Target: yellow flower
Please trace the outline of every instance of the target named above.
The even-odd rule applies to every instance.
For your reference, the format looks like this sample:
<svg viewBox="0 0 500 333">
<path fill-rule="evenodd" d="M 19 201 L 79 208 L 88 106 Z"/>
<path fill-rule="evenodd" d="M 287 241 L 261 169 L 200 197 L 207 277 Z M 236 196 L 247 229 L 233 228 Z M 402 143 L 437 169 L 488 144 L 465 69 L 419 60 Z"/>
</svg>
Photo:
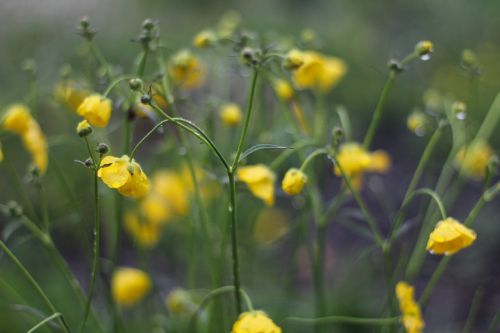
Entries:
<svg viewBox="0 0 500 333">
<path fill-rule="evenodd" d="M 421 315 L 421 311 L 419 306 L 416 302 L 414 298 L 414 287 L 410 286 L 405 282 L 401 281 L 396 284 L 396 295 L 398 299 L 401 311 L 403 315 L 402 321 L 407 333 L 421 333 L 425 325 Z"/>
<path fill-rule="evenodd" d="M 168 66 L 168 72 L 173 82 L 178 86 L 185 89 L 193 89 L 202 85 L 205 80 L 205 70 L 198 58 L 191 54 L 191 52 L 187 50 L 181 50 L 173 56 Z"/>
<path fill-rule="evenodd" d="M 261 311 L 251 311 L 242 313 L 234 324 L 231 333 L 280 333 L 282 332 L 281 328 L 276 325 L 267 315 L 267 314 Z"/>
<path fill-rule="evenodd" d="M 112 109 L 112 105 L 111 100 L 102 96 L 97 94 L 93 94 L 85 98 L 78 108 L 77 113 L 85 118 L 92 126 L 101 127 L 101 128 L 106 127 L 108 123 L 111 116 Z"/>
<path fill-rule="evenodd" d="M 149 181 L 146 175 L 142 170 L 139 164 L 132 160 L 132 162 L 126 154 L 121 157 L 106 156 L 102 159 L 98 174 L 99 178 L 109 187 L 115 189 L 125 196 L 136 198 L 144 197 L 149 191 L 150 186 Z"/>
<path fill-rule="evenodd" d="M 88 121 L 85 119 L 78 123 L 76 131 L 77 133 L 80 137 L 84 137 L 92 133 L 92 128 L 88 122 Z"/>
<path fill-rule="evenodd" d="M 32 121 L 32 117 L 29 110 L 27 106 L 20 104 L 16 104 L 9 107 L 5 115 L 3 120 L 3 124 L 4 128 L 13 132 L 20 135 L 27 131 L 31 121 Z"/>
<path fill-rule="evenodd" d="M 289 101 L 293 98 L 294 94 L 293 88 L 292 87 L 286 80 L 282 79 L 278 79 L 273 82 L 273 87 L 275 92 L 278 97 L 279 98 L 284 101 Z"/>
<path fill-rule="evenodd" d="M 343 77 L 347 71 L 347 66 L 343 60 L 339 58 L 326 56 L 312 51 L 302 52 L 303 60 L 303 64 L 293 72 L 293 80 L 297 88 L 302 89 L 314 89 L 320 92 L 325 93 L 332 89 Z"/>
<path fill-rule="evenodd" d="M 490 159 L 494 156 L 494 152 L 490 146 L 485 140 L 479 140 L 474 142 L 467 147 L 463 147 L 457 154 L 455 159 L 455 163 L 463 172 L 467 176 L 474 179 L 479 180 L 484 178 Z"/>
<path fill-rule="evenodd" d="M 289 229 L 289 219 L 287 215 L 284 211 L 274 208 L 265 208 L 260 211 L 258 215 L 255 223 L 254 236 L 256 241 L 261 244 L 265 245 L 269 245 L 280 239 L 288 233 Z"/>
<path fill-rule="evenodd" d="M 155 192 L 162 198 L 175 214 L 183 216 L 187 214 L 189 209 L 189 188 L 185 183 L 180 175 L 172 171 L 166 170 L 162 170 L 157 172 L 156 172 L 153 178 L 153 187 Z"/>
<path fill-rule="evenodd" d="M 64 82 L 59 84 L 55 87 L 54 92 L 55 98 L 66 106 L 70 110 L 76 113 L 78 108 L 87 96 L 91 95 L 91 92 L 85 89 L 79 88 L 77 84 L 73 82 Z"/>
<path fill-rule="evenodd" d="M 160 228 L 158 224 L 153 223 L 149 220 L 141 221 L 136 213 L 130 212 L 126 212 L 124 219 L 124 223 L 125 229 L 129 234 L 141 247 L 148 248 L 154 247 L 158 243 L 160 236 Z"/>
<path fill-rule="evenodd" d="M 123 306 L 132 306 L 141 300 L 150 290 L 152 282 L 148 274 L 138 269 L 125 267 L 121 267 L 115 271 L 112 278 L 112 292 L 114 300 L 119 304 Z"/>
<path fill-rule="evenodd" d="M 266 166 L 262 164 L 257 165 L 245 166 L 238 168 L 237 172 L 237 176 L 240 181 L 245 182 L 253 195 L 262 200 L 269 206 L 274 205 L 274 188 L 275 176 L 273 172 Z"/>
<path fill-rule="evenodd" d="M 416 51 L 418 55 L 423 56 L 421 55 L 426 55 L 432 53 L 434 50 L 434 46 L 432 42 L 428 40 L 425 40 L 418 42 L 415 47 L 415 51 Z"/>
<path fill-rule="evenodd" d="M 233 103 L 230 103 L 223 105 L 220 111 L 220 117 L 222 121 L 226 126 L 233 127 L 238 125 L 241 121 L 242 117 L 242 113 L 240 108 L 237 104 Z"/>
<path fill-rule="evenodd" d="M 470 246 L 476 240 L 476 234 L 473 230 L 468 228 L 453 218 L 448 218 L 439 222 L 429 236 L 427 244 L 427 250 L 434 254 L 443 255 L 450 255 L 455 253 L 462 249 Z"/>
<path fill-rule="evenodd" d="M 370 157 L 371 161 L 369 166 L 366 170 L 370 172 L 382 173 L 386 173 L 391 167 L 392 163 L 390 157 L 386 152 L 381 150 L 380 150 L 375 151 L 370 153 Z"/>
<path fill-rule="evenodd" d="M 166 222 L 171 215 L 170 207 L 168 205 L 157 193 L 152 192 L 142 200 L 140 205 L 141 211 L 147 221 L 153 224 L 158 225 Z"/>
<path fill-rule="evenodd" d="M 165 304 L 168 310 L 171 314 L 182 315 L 191 313 L 196 310 L 197 306 L 192 300 L 190 294 L 185 290 L 181 288 L 175 288 L 166 296 Z"/>
<path fill-rule="evenodd" d="M 299 50 L 295 49 L 291 49 L 288 53 L 284 61 L 284 67 L 292 70 L 300 68 L 304 63 L 305 61 L 305 57 L 303 52 Z"/>
<path fill-rule="evenodd" d="M 407 119 L 407 126 L 409 130 L 419 136 L 425 134 L 426 119 L 425 114 L 419 111 L 415 111 L 410 114 Z"/>
<path fill-rule="evenodd" d="M 294 168 L 290 168 L 287 172 L 284 177 L 282 183 L 282 188 L 284 192 L 290 195 L 296 195 L 300 193 L 307 182 L 307 177 L 301 170 Z"/>
<path fill-rule="evenodd" d="M 215 34 L 212 30 L 203 30 L 196 35 L 193 40 L 193 45 L 196 47 L 201 48 L 205 48 L 210 46 L 213 45 L 217 38 Z"/>
</svg>

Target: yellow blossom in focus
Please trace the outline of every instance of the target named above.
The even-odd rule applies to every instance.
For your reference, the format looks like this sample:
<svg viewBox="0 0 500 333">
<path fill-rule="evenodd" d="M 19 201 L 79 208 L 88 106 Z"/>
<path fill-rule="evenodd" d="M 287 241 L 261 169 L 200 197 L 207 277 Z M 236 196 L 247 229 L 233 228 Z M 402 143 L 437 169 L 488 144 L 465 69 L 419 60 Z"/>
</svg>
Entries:
<svg viewBox="0 0 500 333">
<path fill-rule="evenodd" d="M 142 300 L 149 291 L 152 283 L 151 279 L 148 274 L 138 269 L 125 267 L 117 269 L 113 274 L 112 279 L 112 294 L 115 301 L 122 306 L 131 306 Z"/>
<path fill-rule="evenodd" d="M 426 118 L 425 114 L 419 111 L 415 111 L 410 114 L 407 119 L 407 126 L 409 130 L 419 136 L 425 134 Z"/>
<path fill-rule="evenodd" d="M 87 96 L 91 95 L 91 92 L 85 89 L 79 88 L 77 84 L 73 82 L 64 82 L 57 85 L 54 90 L 55 99 L 62 103 L 70 110 L 76 113 L 78 108 Z"/>
<path fill-rule="evenodd" d="M 401 311 L 403 315 L 402 321 L 404 326 L 407 333 L 421 333 L 425 325 L 421 315 L 421 311 L 419 306 L 414 297 L 414 287 L 410 286 L 405 282 L 401 281 L 396 284 L 396 295 L 398 299 Z"/>
<path fill-rule="evenodd" d="M 294 168 L 290 168 L 286 173 L 283 179 L 282 184 L 282 188 L 284 192 L 290 195 L 296 195 L 300 193 L 307 182 L 307 177 L 301 170 Z"/>
<path fill-rule="evenodd" d="M 274 188 L 275 176 L 271 169 L 266 166 L 262 164 L 257 165 L 245 166 L 238 168 L 237 173 L 237 178 L 246 184 L 254 196 L 262 200 L 269 206 L 274 205 Z"/>
<path fill-rule="evenodd" d="M 219 114 L 222 121 L 226 126 L 233 127 L 238 125 L 241 121 L 242 117 L 242 113 L 240 108 L 238 104 L 233 103 L 230 103 L 223 105 L 220 110 Z"/>
<path fill-rule="evenodd" d="M 251 311 L 249 312 L 245 312 L 241 314 L 238 319 L 233 325 L 231 333 L 280 333 L 282 332 L 281 328 L 276 325 L 267 315 L 267 314 L 261 311 Z"/>
<path fill-rule="evenodd" d="M 28 130 L 29 125 L 32 120 L 32 117 L 29 110 L 27 106 L 20 104 L 16 104 L 9 107 L 3 119 L 3 124 L 4 128 L 13 132 L 17 134 L 21 135 Z"/>
<path fill-rule="evenodd" d="M 288 233 L 289 229 L 289 218 L 285 212 L 281 210 L 274 208 L 263 208 L 259 213 L 256 219 L 254 233 L 255 240 L 260 244 L 269 245 L 280 239 Z"/>
<path fill-rule="evenodd" d="M 184 315 L 189 314 L 196 310 L 197 306 L 192 300 L 189 292 L 181 288 L 175 288 L 168 294 L 165 300 L 165 304 L 169 313 L 177 315 Z"/>
<path fill-rule="evenodd" d="M 160 227 L 158 224 L 152 223 L 149 220 L 141 221 L 136 213 L 131 212 L 127 212 L 124 217 L 124 225 L 126 232 L 132 237 L 134 241 L 142 247 L 146 248 L 150 248 L 155 246 L 158 242 L 160 237 Z"/>
<path fill-rule="evenodd" d="M 335 57 L 329 57 L 313 51 L 308 51 L 306 52 L 302 52 L 303 64 L 293 72 L 293 80 L 297 88 L 302 89 L 314 89 L 325 94 L 327 92 L 337 85 L 346 73 L 347 71 L 347 66 L 342 59 Z"/>
<path fill-rule="evenodd" d="M 476 234 L 473 230 L 468 228 L 453 218 L 448 218 L 439 222 L 429 236 L 427 244 L 427 250 L 434 254 L 443 255 L 450 255 L 455 253 L 462 249 L 470 246 L 476 240 Z"/>
<path fill-rule="evenodd" d="M 162 170 L 155 173 L 153 177 L 153 186 L 154 190 L 166 203 L 169 206 L 173 213 L 184 217 L 188 212 L 189 208 L 189 198 L 190 190 L 180 175 L 172 171 L 166 170 Z"/>
<path fill-rule="evenodd" d="M 139 164 L 132 160 L 132 162 L 126 154 L 121 157 L 107 156 L 102 159 L 98 173 L 99 178 L 109 187 L 117 190 L 125 196 L 136 198 L 144 197 L 149 191 L 150 186 L 149 181 L 146 175 L 142 170 Z"/>
<path fill-rule="evenodd" d="M 106 127 L 110 119 L 112 110 L 112 105 L 111 100 L 102 96 L 97 94 L 93 94 L 85 98 L 78 108 L 77 111 L 78 114 L 83 117 L 93 126 L 99 127 L 103 128 Z"/>
<path fill-rule="evenodd" d="M 289 101 L 293 98 L 294 94 L 293 88 L 292 87 L 290 83 L 283 79 L 278 79 L 273 82 L 273 87 L 275 92 L 278 97 L 279 98 L 284 101 Z"/>
<path fill-rule="evenodd" d="M 168 65 L 168 72 L 174 84 L 185 89 L 193 89 L 202 85 L 205 80 L 205 70 L 200 61 L 196 56 L 192 55 L 190 51 L 186 50 L 181 50 L 173 56 Z"/>
<path fill-rule="evenodd" d="M 485 140 L 479 140 L 474 142 L 470 145 L 459 150 L 457 154 L 455 159 L 455 163 L 465 175 L 471 178 L 478 180 L 484 178 L 490 159 L 494 156 L 494 152 L 490 146 Z"/>
<path fill-rule="evenodd" d="M 213 45 L 217 38 L 215 34 L 212 30 L 203 30 L 196 35 L 193 40 L 193 45 L 196 47 L 201 48 L 205 48 L 210 46 Z"/>
</svg>

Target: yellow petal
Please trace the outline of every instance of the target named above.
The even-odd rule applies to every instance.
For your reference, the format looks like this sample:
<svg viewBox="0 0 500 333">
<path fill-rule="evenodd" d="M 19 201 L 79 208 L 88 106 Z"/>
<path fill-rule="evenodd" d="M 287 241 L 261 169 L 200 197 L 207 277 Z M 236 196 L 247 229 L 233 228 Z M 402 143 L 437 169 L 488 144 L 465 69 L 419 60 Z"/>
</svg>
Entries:
<svg viewBox="0 0 500 333">
<path fill-rule="evenodd" d="M 123 158 L 119 158 L 112 156 L 107 156 L 102 159 L 98 172 L 98 176 L 108 187 L 116 189 L 124 185 L 128 182 L 131 175 L 128 169 L 128 161 Z"/>
</svg>

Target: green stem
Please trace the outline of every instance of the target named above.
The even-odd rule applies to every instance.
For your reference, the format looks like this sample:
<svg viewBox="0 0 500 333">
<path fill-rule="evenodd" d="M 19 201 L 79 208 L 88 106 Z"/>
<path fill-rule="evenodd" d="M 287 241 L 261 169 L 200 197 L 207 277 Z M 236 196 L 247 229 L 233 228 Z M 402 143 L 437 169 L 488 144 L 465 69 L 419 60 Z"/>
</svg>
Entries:
<svg viewBox="0 0 500 333">
<path fill-rule="evenodd" d="M 166 119 L 164 120 L 163 120 L 157 124 L 135 145 L 131 152 L 129 156 L 130 161 L 133 159 L 137 150 L 153 133 L 160 127 L 167 123 L 167 122 L 171 121 L 170 119 Z"/>
<path fill-rule="evenodd" d="M 108 86 L 108 87 L 102 95 L 103 98 L 107 97 L 110 93 L 117 85 L 123 81 L 132 79 L 136 78 L 135 76 L 127 75 L 123 75 L 112 81 Z"/>
<path fill-rule="evenodd" d="M 324 274 L 325 263 L 327 230 L 326 225 L 318 225 L 317 230 L 318 236 L 318 246 L 314 268 L 315 272 L 314 277 L 314 286 L 316 306 L 316 315 L 320 317 L 325 316 L 327 312 L 325 289 Z"/>
<path fill-rule="evenodd" d="M 300 168 L 300 171 L 304 171 L 312 160 L 316 157 L 320 155 L 328 154 L 328 153 L 327 149 L 323 148 L 319 148 L 321 149 L 317 149 L 314 151 L 305 159 Z"/>
<path fill-rule="evenodd" d="M 27 333 L 32 333 L 36 331 L 39 328 L 53 320 L 57 318 L 62 317 L 62 314 L 60 313 L 55 313 L 50 316 L 44 319 L 30 329 Z"/>
<path fill-rule="evenodd" d="M 141 54 L 141 56 L 138 64 L 137 73 L 139 77 L 142 77 L 144 75 L 147 57 L 149 52 L 149 48 L 150 47 L 146 46 Z"/>
<path fill-rule="evenodd" d="M 494 130 L 497 124 L 500 119 L 500 93 L 498 93 L 495 98 L 477 134 L 475 140 L 482 139 L 486 140 L 490 137 Z"/>
<path fill-rule="evenodd" d="M 479 287 L 475 293 L 470 307 L 465 326 L 462 333 L 468 333 L 472 332 L 476 319 L 479 306 L 483 298 L 484 294 L 484 289 L 483 287 Z"/>
<path fill-rule="evenodd" d="M 239 264 L 238 245 L 237 222 L 236 197 L 236 191 L 235 176 L 233 172 L 228 172 L 229 183 L 230 189 L 230 202 L 229 207 L 231 218 L 231 231 L 232 249 L 233 277 L 234 293 L 236 305 L 236 310 L 237 314 L 240 314 L 242 310 L 241 304 L 240 287 L 240 271 Z"/>
<path fill-rule="evenodd" d="M 361 318 L 345 316 L 326 316 L 328 317 L 314 318 L 290 317 L 285 318 L 284 321 L 289 321 L 306 324 L 325 324 L 342 323 L 358 325 L 380 325 L 384 326 L 399 322 L 401 319 L 401 317 L 379 318 Z"/>
<path fill-rule="evenodd" d="M 16 266 L 28 280 L 43 300 L 46 305 L 52 313 L 58 313 L 54 306 L 39 284 L 36 281 L 26 268 L 10 250 L 2 240 L 0 240 L 0 247 L 9 257 Z M 63 328 L 65 332 L 69 333 L 71 331 L 64 320 L 63 320 L 61 315 L 58 319 L 62 328 Z"/>
<path fill-rule="evenodd" d="M 500 324 L 500 310 L 499 310 L 494 317 L 488 329 L 487 333 L 492 333 L 497 332 L 497 328 Z"/>
</svg>

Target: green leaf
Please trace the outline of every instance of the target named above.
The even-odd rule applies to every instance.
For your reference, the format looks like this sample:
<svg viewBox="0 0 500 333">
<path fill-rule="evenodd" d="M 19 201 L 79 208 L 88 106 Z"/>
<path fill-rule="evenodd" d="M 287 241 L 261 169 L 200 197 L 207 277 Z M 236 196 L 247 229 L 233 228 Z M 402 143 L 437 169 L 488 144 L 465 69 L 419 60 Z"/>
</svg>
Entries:
<svg viewBox="0 0 500 333">
<path fill-rule="evenodd" d="M 258 144 L 251 147 L 242 153 L 238 162 L 242 161 L 250 155 L 260 150 L 271 149 L 293 149 L 285 146 L 281 146 L 273 144 Z"/>
</svg>

